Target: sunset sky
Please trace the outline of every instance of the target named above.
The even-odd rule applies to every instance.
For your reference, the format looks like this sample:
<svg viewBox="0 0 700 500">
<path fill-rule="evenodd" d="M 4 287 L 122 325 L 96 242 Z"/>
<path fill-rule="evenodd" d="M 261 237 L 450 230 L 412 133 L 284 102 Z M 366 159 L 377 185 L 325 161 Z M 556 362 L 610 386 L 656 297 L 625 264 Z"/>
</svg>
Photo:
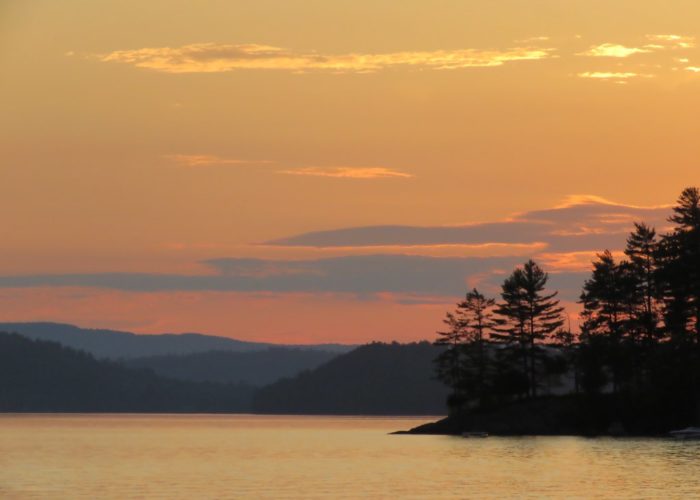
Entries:
<svg viewBox="0 0 700 500">
<path fill-rule="evenodd" d="M 547 269 L 571 311 L 596 250 L 620 250 L 634 220 L 644 220 L 663 230 L 670 206 L 684 187 L 700 183 L 700 2 L 694 0 L 481 0 L 447 1 L 317 0 L 183 1 L 175 0 L 7 0 L 0 3 L 0 187 L 0 321 L 54 321 L 147 333 L 194 331 L 268 342 L 355 342 L 432 339 L 445 311 L 472 285 L 494 296 L 505 274 L 531 256 Z"/>
</svg>

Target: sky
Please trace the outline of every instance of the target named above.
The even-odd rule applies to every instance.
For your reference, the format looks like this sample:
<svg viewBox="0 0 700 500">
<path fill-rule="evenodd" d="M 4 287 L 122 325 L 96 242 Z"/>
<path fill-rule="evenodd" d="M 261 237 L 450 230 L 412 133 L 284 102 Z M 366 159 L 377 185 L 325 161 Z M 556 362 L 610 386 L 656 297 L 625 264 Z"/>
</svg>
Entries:
<svg viewBox="0 0 700 500">
<path fill-rule="evenodd" d="M 6 0 L 0 4 L 0 204 L 0 321 L 55 321 L 142 333 L 201 332 L 243 339 L 286 343 L 408 341 L 433 338 L 444 314 L 471 286 L 495 296 L 504 277 L 529 257 L 541 262 L 575 322 L 577 296 L 597 250 L 620 252 L 634 220 L 644 220 L 663 231 L 670 206 L 684 187 L 700 184 L 697 119 L 700 108 L 700 6 L 697 0 L 466 0 L 462 1 L 182 0 Z"/>
</svg>

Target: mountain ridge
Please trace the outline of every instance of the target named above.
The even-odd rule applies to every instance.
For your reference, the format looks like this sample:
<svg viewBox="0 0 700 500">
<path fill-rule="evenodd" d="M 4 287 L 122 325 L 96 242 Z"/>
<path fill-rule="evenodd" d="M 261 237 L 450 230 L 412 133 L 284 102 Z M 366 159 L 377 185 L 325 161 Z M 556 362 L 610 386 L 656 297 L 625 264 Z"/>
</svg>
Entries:
<svg viewBox="0 0 700 500">
<path fill-rule="evenodd" d="M 35 340 L 16 334 L 0 332 L 0 412 L 113 412 L 232 413 L 249 411 L 250 399 L 254 388 L 240 384 L 220 384 L 208 382 L 185 382 L 161 377 L 149 370 L 128 368 L 120 362 L 97 359 L 88 353 L 70 348 L 53 341 Z"/>
<path fill-rule="evenodd" d="M 119 359 L 129 359 L 152 356 L 173 355 L 181 355 L 211 351 L 252 352 L 275 348 L 325 351 L 339 354 L 348 352 L 358 346 L 341 344 L 318 344 L 300 345 L 244 341 L 232 338 L 198 333 L 182 333 L 138 334 L 131 332 L 107 329 L 88 329 L 65 323 L 47 322 L 0 322 L 0 331 L 17 333 L 30 339 L 54 341 L 71 348 L 85 351 L 98 358 Z"/>
</svg>

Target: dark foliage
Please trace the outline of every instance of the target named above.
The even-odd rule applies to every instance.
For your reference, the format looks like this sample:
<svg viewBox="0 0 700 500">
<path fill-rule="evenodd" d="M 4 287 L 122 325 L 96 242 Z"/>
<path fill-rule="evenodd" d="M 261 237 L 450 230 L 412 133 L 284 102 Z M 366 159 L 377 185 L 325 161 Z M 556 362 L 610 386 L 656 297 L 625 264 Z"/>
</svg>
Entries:
<svg viewBox="0 0 700 500">
<path fill-rule="evenodd" d="M 452 391 L 447 403 L 451 408 L 458 408 L 471 398 L 475 398 L 483 402 L 494 388 L 490 364 L 492 353 L 489 344 L 489 338 L 494 328 L 495 323 L 493 310 L 495 305 L 495 301 L 482 295 L 476 288 L 467 293 L 464 300 L 458 303 L 455 311 L 447 313 L 443 321 L 448 328 L 444 331 L 439 332 L 435 345 L 446 347 L 435 360 L 437 375 Z"/>
<path fill-rule="evenodd" d="M 540 417 L 551 420 L 552 412 L 558 415 L 551 423 L 555 432 L 600 433 L 609 428 L 621 428 L 631 433 L 663 433 L 673 428 L 700 424 L 700 190 L 688 187 L 680 196 L 669 220 L 673 225 L 671 231 L 658 237 L 654 228 L 637 222 L 627 241 L 623 260 L 617 260 L 607 249 L 594 260 L 591 277 L 585 282 L 581 298 L 583 309 L 580 336 L 562 329 L 561 311 L 553 293 L 545 294 L 546 274 L 531 260 L 507 278 L 502 287 L 502 300 L 494 312 L 502 318 L 494 327 L 490 337 L 505 344 L 489 358 L 491 378 L 491 399 L 474 390 L 469 377 L 458 369 L 449 378 L 438 372 L 459 398 L 449 400 L 453 418 L 447 426 L 478 422 L 486 426 L 487 421 L 474 416 L 488 414 L 493 418 L 500 418 L 512 411 L 505 408 L 535 408 L 550 413 Z M 573 378 L 573 389 L 560 401 L 547 395 L 545 404 L 518 403 L 523 394 L 534 401 L 541 378 L 559 374 Z M 474 342 L 463 335 L 454 335 L 448 348 L 457 352 Z M 510 429 L 518 428 L 519 423 L 510 419 Z M 455 323 L 462 332 L 468 327 Z M 460 316 L 451 312 L 447 319 Z M 493 404 L 501 405 L 501 410 L 494 409 Z M 528 428 L 539 429 L 534 423 Z"/>
<path fill-rule="evenodd" d="M 535 397 L 540 384 L 539 377 L 545 354 L 540 345 L 553 339 L 556 331 L 560 329 L 564 322 L 562 316 L 563 310 L 556 299 L 557 292 L 549 293 L 544 292 L 549 277 L 534 261 L 530 260 L 516 270 L 503 282 L 501 295 L 502 301 L 494 311 L 500 318 L 495 327 L 494 338 L 510 347 L 502 352 L 513 356 L 522 368 L 521 374 L 527 378 L 527 396 Z"/>
</svg>

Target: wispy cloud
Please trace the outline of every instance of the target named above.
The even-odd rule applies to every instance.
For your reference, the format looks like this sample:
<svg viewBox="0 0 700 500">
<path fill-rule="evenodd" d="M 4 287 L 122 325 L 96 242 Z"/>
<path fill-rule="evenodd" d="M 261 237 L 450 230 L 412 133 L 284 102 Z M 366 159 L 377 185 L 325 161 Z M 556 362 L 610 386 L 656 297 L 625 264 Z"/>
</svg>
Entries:
<svg viewBox="0 0 700 500">
<path fill-rule="evenodd" d="M 253 160 L 226 158 L 213 155 L 172 154 L 174 155 L 164 155 L 165 158 L 174 162 L 182 166 L 191 167 L 202 167 L 222 165 L 250 165 L 271 164 L 275 162 L 267 160 Z"/>
<path fill-rule="evenodd" d="M 555 270 L 557 272 L 570 272 L 585 273 L 591 270 L 591 263 L 595 260 L 596 256 L 602 250 L 586 250 L 584 251 L 578 251 L 554 253 L 540 253 L 537 257 L 547 269 Z M 624 251 L 618 250 L 613 252 L 617 260 L 625 257 Z"/>
<path fill-rule="evenodd" d="M 516 41 L 516 43 L 523 44 L 527 44 L 550 41 L 550 37 L 548 36 L 533 36 L 527 38 L 521 39 Z"/>
<path fill-rule="evenodd" d="M 619 72 L 597 71 L 591 71 L 587 72 L 582 72 L 577 74 L 578 77 L 582 78 L 607 81 L 612 81 L 616 83 L 626 83 L 628 80 L 636 78 L 650 78 L 654 75 L 646 74 L 642 74 L 634 72 Z"/>
<path fill-rule="evenodd" d="M 388 293 L 433 296 L 458 296 L 469 286 L 477 284 L 490 294 L 496 294 L 505 274 L 528 257 L 541 261 L 551 273 L 552 289 L 559 289 L 566 300 L 576 300 L 596 253 L 606 248 L 619 254 L 634 220 L 643 220 L 662 231 L 666 230 L 669 206 L 639 207 L 621 204 L 591 195 L 577 195 L 557 207 L 516 214 L 505 220 L 458 226 L 375 226 L 339 229 L 298 235 L 257 246 L 280 247 L 333 247 L 339 254 L 331 257 L 313 253 L 304 258 L 280 257 L 265 259 L 239 256 L 204 260 L 207 272 L 201 270 L 186 274 L 127 273 L 44 274 L 0 276 L 0 289 L 67 287 L 119 290 L 137 292 L 160 292 L 331 293 L 353 293 L 371 298 L 375 294 Z M 371 253 L 354 254 L 358 249 Z"/>
<path fill-rule="evenodd" d="M 535 60 L 553 57 L 553 49 L 534 47 L 518 47 L 496 50 L 468 49 L 379 53 L 322 54 L 317 52 L 302 52 L 274 46 L 255 44 L 233 44 L 199 43 L 176 47 L 162 47 L 115 51 L 97 56 L 100 61 L 124 63 L 143 68 L 170 73 L 213 73 L 240 70 L 284 70 L 296 72 L 319 70 L 338 72 L 372 72 L 392 67 L 409 66 L 444 70 L 474 67 L 495 67 L 513 61 Z"/>
<path fill-rule="evenodd" d="M 611 43 L 605 43 L 591 47 L 587 51 L 577 54 L 580 55 L 594 57 L 604 57 L 625 58 L 640 53 L 647 53 L 652 51 L 651 49 L 643 47 L 628 47 L 623 45 Z"/>
<path fill-rule="evenodd" d="M 626 58 L 634 55 L 666 50 L 683 49 L 691 48 L 695 46 L 695 37 L 676 35 L 646 35 L 645 39 L 649 43 L 645 43 L 639 46 L 626 46 L 621 44 L 608 42 L 592 46 L 587 50 L 576 55 L 582 56 L 616 58 Z"/>
<path fill-rule="evenodd" d="M 384 167 L 302 167 L 302 168 L 279 171 L 283 174 L 303 176 L 310 176 L 353 179 L 370 179 L 393 178 L 410 178 L 414 177 L 412 174 Z"/>
<path fill-rule="evenodd" d="M 669 48 L 686 49 L 695 47 L 695 37 L 691 36 L 668 34 L 659 34 L 655 35 L 647 35 L 647 39 L 652 42 L 658 47 L 665 48 Z M 653 47 L 655 45 L 649 45 L 649 47 Z"/>
<path fill-rule="evenodd" d="M 354 167 L 350 166 L 336 167 L 314 167 L 300 167 L 277 170 L 277 174 L 313 177 L 322 177 L 356 179 L 408 178 L 415 177 L 411 174 L 386 167 Z M 254 160 L 230 158 L 207 154 L 170 154 L 163 157 L 181 166 L 191 168 L 219 166 L 240 166 L 271 165 L 277 163 L 269 160 Z"/>
<path fill-rule="evenodd" d="M 585 194 L 573 194 L 565 197 L 563 202 L 553 208 L 554 210 L 559 209 L 571 208 L 579 206 L 592 205 L 598 205 L 618 207 L 625 209 L 642 210 L 640 211 L 667 210 L 671 208 L 672 204 L 667 204 L 647 206 L 643 206 L 631 204 L 622 204 L 597 195 Z"/>
<path fill-rule="evenodd" d="M 632 222 L 642 220 L 661 229 L 665 227 L 670 208 L 666 206 L 642 207 L 617 203 L 596 196 L 586 195 L 577 195 L 568 198 L 564 203 L 555 207 L 516 214 L 505 220 L 453 226 L 369 226 L 305 233 L 266 242 L 270 245 L 314 247 L 346 247 L 430 245 L 529 244 L 544 242 L 545 246 L 536 248 L 534 253 L 549 252 L 565 252 L 614 248 L 624 242 L 624 237 L 633 227 Z"/>
</svg>

